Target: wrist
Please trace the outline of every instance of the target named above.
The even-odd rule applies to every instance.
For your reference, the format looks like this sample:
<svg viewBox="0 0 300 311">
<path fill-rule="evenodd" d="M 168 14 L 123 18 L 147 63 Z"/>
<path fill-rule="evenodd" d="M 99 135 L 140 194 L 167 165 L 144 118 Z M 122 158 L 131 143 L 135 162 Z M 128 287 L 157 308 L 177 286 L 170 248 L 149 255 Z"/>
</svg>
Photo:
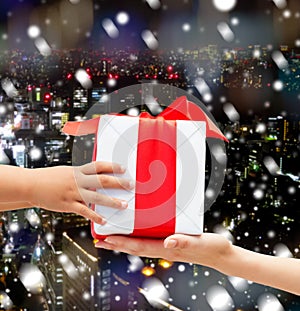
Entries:
<svg viewBox="0 0 300 311">
<path fill-rule="evenodd" d="M 24 182 L 25 184 L 23 188 L 25 192 L 26 190 L 25 196 L 25 200 L 31 204 L 33 206 L 38 206 L 37 194 L 38 192 L 38 186 L 42 181 L 39 176 L 40 175 L 39 173 L 40 169 L 36 168 L 38 169 L 25 169 L 24 175 L 25 174 Z"/>
<path fill-rule="evenodd" d="M 219 251 L 215 257 L 215 259 L 212 263 L 212 268 L 213 268 L 221 272 L 226 274 L 226 271 L 230 270 L 230 268 L 234 263 L 237 259 L 236 258 L 235 246 L 229 241 L 227 241 L 227 245 Z"/>
<path fill-rule="evenodd" d="M 232 244 L 231 245 L 223 259 L 220 263 L 217 269 L 219 271 L 227 275 L 243 277 L 244 278 L 247 274 L 249 270 L 253 269 L 253 256 L 249 255 L 250 251 L 247 250 Z M 254 273 L 258 272 L 256 271 L 258 270 L 254 269 Z M 255 253 L 250 252 L 253 254 Z"/>
</svg>

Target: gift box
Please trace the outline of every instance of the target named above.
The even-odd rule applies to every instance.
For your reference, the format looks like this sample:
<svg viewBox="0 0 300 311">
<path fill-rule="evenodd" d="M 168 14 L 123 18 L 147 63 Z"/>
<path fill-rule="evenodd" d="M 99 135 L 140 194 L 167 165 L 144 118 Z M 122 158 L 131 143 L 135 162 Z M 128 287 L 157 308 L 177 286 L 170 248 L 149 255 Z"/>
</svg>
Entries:
<svg viewBox="0 0 300 311">
<path fill-rule="evenodd" d="M 124 115 L 107 114 L 97 118 L 80 122 L 67 122 L 63 129 L 64 133 L 77 136 L 94 133 L 96 135 L 93 160 L 115 162 L 126 167 L 126 173 L 121 176 L 135 181 L 135 190 L 111 189 L 98 189 L 98 191 L 110 196 L 128 201 L 128 208 L 124 210 L 119 210 L 104 206 L 94 206 L 95 210 L 108 221 L 104 226 L 91 222 L 91 230 L 94 238 L 101 239 L 109 235 L 118 234 L 143 237 L 162 238 L 175 233 L 191 234 L 196 235 L 203 233 L 204 209 L 206 137 L 213 137 L 219 139 L 227 140 L 217 127 L 207 116 L 200 107 L 189 101 L 184 97 L 180 97 L 158 115 L 154 117 L 144 112 L 137 117 Z"/>
</svg>

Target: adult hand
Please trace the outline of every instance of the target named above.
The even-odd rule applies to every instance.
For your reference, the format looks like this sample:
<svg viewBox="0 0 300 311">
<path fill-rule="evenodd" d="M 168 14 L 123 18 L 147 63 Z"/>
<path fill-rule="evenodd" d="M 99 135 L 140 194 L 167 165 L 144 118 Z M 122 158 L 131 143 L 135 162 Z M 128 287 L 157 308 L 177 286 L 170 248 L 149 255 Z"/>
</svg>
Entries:
<svg viewBox="0 0 300 311">
<path fill-rule="evenodd" d="M 123 174 L 125 170 L 118 164 L 106 162 L 93 162 L 78 167 L 66 166 L 59 166 L 47 168 L 35 169 L 30 170 L 31 177 L 34 181 L 30 191 L 30 203 L 34 206 L 38 206 L 45 209 L 57 212 L 72 212 L 80 215 L 100 224 L 105 224 L 105 219 L 89 208 L 90 204 L 104 205 L 109 207 L 123 209 L 127 207 L 127 202 L 122 200 L 105 195 L 105 191 L 102 193 L 96 192 L 95 189 L 116 188 L 121 188 L 129 190 L 134 187 L 131 181 L 123 178 L 107 175 L 110 174 Z"/>
<path fill-rule="evenodd" d="M 143 257 L 158 258 L 163 258 L 172 261 L 178 261 L 199 264 L 215 268 L 222 263 L 224 258 L 230 256 L 232 245 L 224 236 L 212 233 L 204 233 L 198 236 L 193 236 L 178 234 L 171 235 L 164 240 L 155 239 L 139 238 L 120 236 L 109 236 L 103 241 L 98 241 L 95 245 L 96 247 L 119 251 Z"/>
<path fill-rule="evenodd" d="M 300 296 L 299 279 L 299 274 L 294 272 L 300 271 L 300 260 L 295 258 L 287 258 L 262 254 L 245 249 L 231 244 L 224 236 L 212 233 L 204 233 L 199 236 L 191 236 L 176 234 L 168 237 L 164 240 L 143 239 L 137 238 L 130 238 L 122 236 L 109 236 L 103 241 L 98 241 L 95 246 L 113 250 L 117 250 L 135 255 L 156 258 L 164 258 L 171 261 L 178 261 L 198 264 L 213 268 L 226 275 L 236 276 L 242 278 L 261 284 L 274 287 Z"/>
</svg>

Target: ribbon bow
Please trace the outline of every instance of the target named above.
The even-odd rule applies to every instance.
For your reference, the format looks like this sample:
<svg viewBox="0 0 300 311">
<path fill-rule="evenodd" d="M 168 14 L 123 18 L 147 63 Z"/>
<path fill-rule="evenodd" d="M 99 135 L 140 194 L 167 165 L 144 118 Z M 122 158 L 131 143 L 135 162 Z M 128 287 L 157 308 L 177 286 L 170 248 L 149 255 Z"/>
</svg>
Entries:
<svg viewBox="0 0 300 311">
<path fill-rule="evenodd" d="M 204 121 L 206 124 L 206 137 L 221 139 L 228 142 L 227 138 L 225 137 L 219 129 L 200 107 L 193 103 L 187 100 L 188 99 L 184 96 L 179 97 L 171 104 L 159 114 L 154 117 L 146 112 L 141 113 L 139 117 L 142 118 L 156 118 L 161 117 L 167 120 L 183 120 Z M 66 123 L 63 128 L 61 132 L 74 136 L 78 136 L 90 134 L 95 134 L 97 131 L 99 121 L 99 117 L 83 121 L 71 121 Z"/>
</svg>

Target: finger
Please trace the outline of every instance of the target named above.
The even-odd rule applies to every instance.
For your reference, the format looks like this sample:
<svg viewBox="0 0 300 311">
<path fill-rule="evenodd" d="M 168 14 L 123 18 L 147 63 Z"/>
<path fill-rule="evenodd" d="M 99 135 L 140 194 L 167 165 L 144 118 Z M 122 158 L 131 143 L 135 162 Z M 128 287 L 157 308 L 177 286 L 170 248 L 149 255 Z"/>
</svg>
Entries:
<svg viewBox="0 0 300 311">
<path fill-rule="evenodd" d="M 81 203 L 76 204 L 73 209 L 74 213 L 78 214 L 96 223 L 103 225 L 107 222 L 103 217 L 94 211 L 89 208 L 85 205 Z"/>
<path fill-rule="evenodd" d="M 148 240 L 141 238 L 131 237 L 115 235 L 113 236 L 108 236 L 105 240 L 105 242 L 115 246 L 120 247 L 126 245 L 126 248 L 128 245 L 131 249 L 135 250 L 139 249 L 141 245 L 146 244 L 144 243 L 150 242 L 150 239 Z"/>
<path fill-rule="evenodd" d="M 193 237 L 187 235 L 175 234 L 168 237 L 164 240 L 164 247 L 167 248 L 176 248 L 181 249 L 189 247 L 192 241 Z"/>
<path fill-rule="evenodd" d="M 81 172 L 84 174 L 88 175 L 104 173 L 109 173 L 122 174 L 125 172 L 125 168 L 119 164 L 117 163 L 108 162 L 100 161 L 96 161 L 84 165 L 80 167 Z"/>
<path fill-rule="evenodd" d="M 82 179 L 82 183 L 81 183 L 84 188 L 90 188 L 95 189 L 104 188 L 125 189 L 130 190 L 134 188 L 134 182 L 128 179 L 121 178 L 107 175 L 103 174 L 98 174 L 100 175 L 85 175 Z"/>
<path fill-rule="evenodd" d="M 133 238 L 121 236 L 117 236 L 108 236 L 105 240 L 95 244 L 95 247 L 106 248 L 106 249 L 115 250 L 135 255 L 148 257 L 155 258 L 161 258 L 164 254 L 163 240 L 153 239 Z"/>
<path fill-rule="evenodd" d="M 95 245 L 96 248 L 101 248 L 109 250 L 116 250 L 118 249 L 115 246 L 109 243 L 108 243 L 104 240 L 96 240 L 94 245 Z M 119 251 L 120 251 L 122 250 L 117 250 Z"/>
<path fill-rule="evenodd" d="M 80 192 L 81 195 L 83 200 L 86 204 L 90 203 L 92 204 L 101 205 L 114 208 L 123 209 L 127 208 L 128 204 L 126 201 L 103 194 L 96 191 L 83 189 Z"/>
</svg>

